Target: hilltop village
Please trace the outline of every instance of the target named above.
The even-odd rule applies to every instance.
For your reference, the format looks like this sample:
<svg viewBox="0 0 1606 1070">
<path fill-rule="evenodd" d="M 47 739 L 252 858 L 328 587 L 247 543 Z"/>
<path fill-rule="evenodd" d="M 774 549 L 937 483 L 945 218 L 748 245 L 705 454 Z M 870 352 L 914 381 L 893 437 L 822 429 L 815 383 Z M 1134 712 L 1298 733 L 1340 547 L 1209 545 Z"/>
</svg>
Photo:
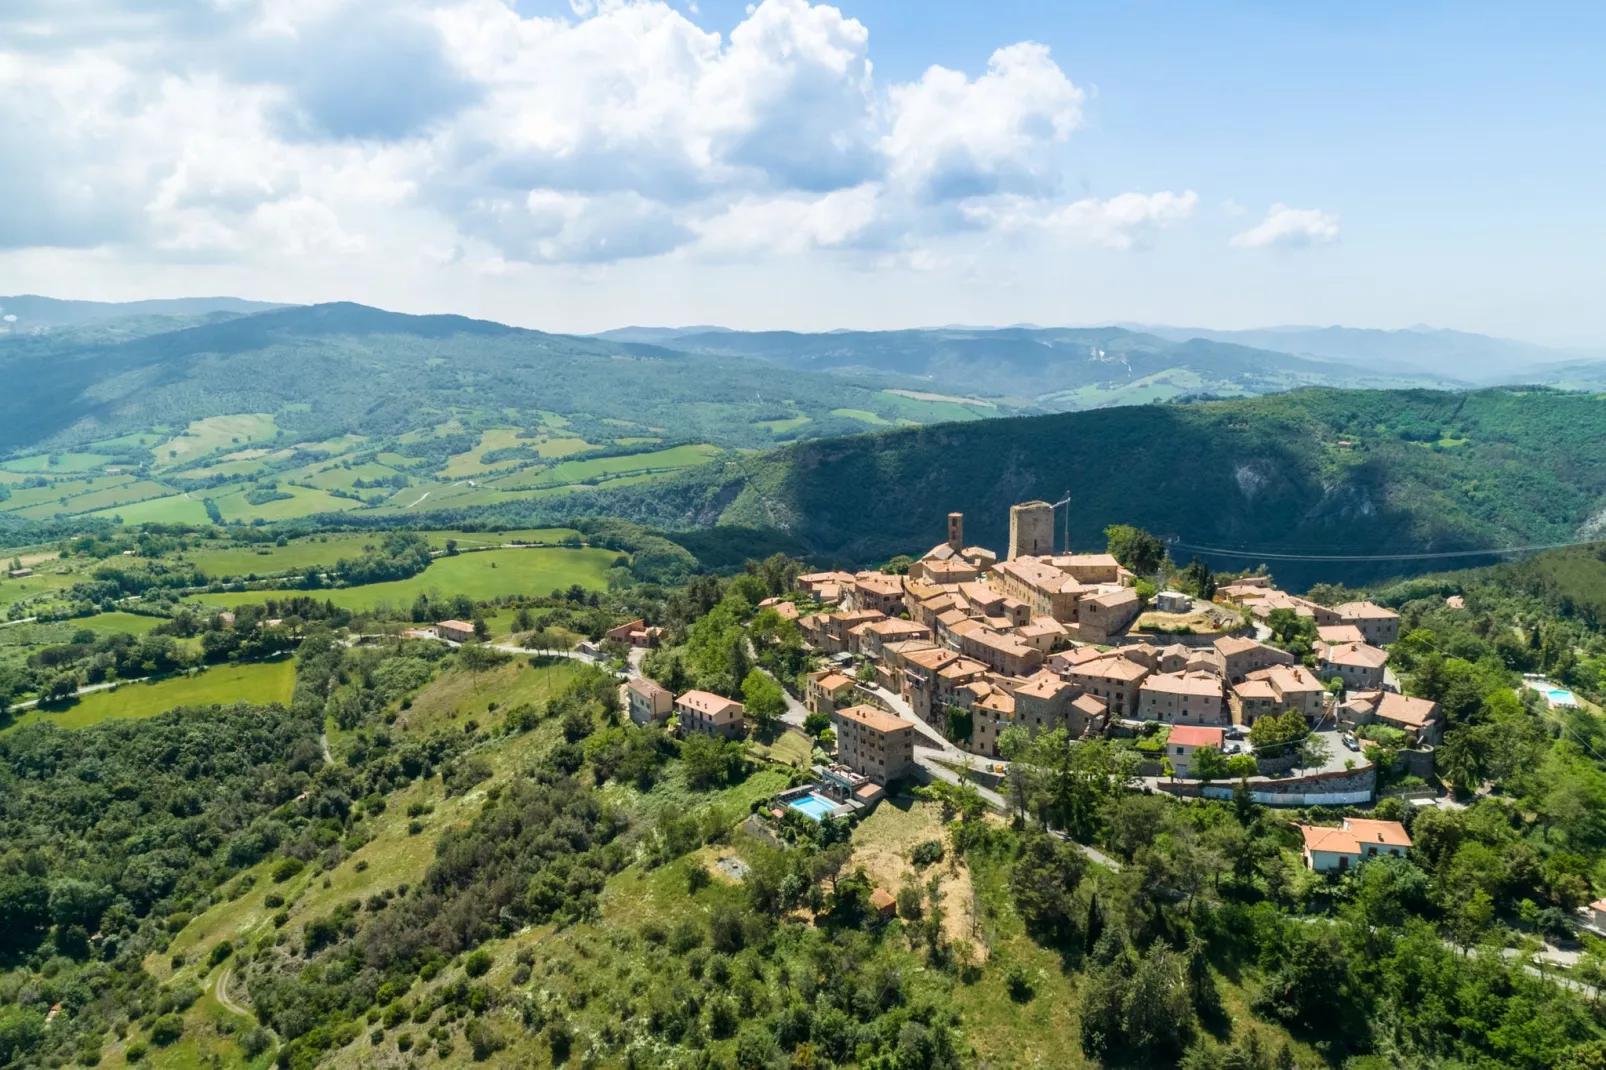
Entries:
<svg viewBox="0 0 1606 1070">
<path fill-rule="evenodd" d="M 820 572 L 798 577 L 799 596 L 771 599 L 763 606 L 796 623 L 818 666 L 806 676 L 805 710 L 830 717 L 837 748 L 834 762 L 816 769 L 831 798 L 847 803 L 877 799 L 886 784 L 959 757 L 986 773 L 1006 769 L 1008 733 L 1062 730 L 1072 739 L 1127 738 L 1143 759 L 1138 771 L 1155 789 L 1183 795 L 1228 794 L 1231 783 L 1246 779 L 1258 801 L 1287 806 L 1369 803 L 1377 791 L 1379 755 L 1394 770 L 1427 779 L 1445 720 L 1435 703 L 1402 695 L 1388 667 L 1388 648 L 1399 636 L 1398 614 L 1365 601 L 1328 607 L 1277 589 L 1266 576 L 1240 576 L 1202 596 L 1154 588 L 1108 553 L 1056 553 L 1053 505 L 1029 501 L 1011 508 L 1006 553 L 965 544 L 963 515 L 949 514 L 946 537 L 905 571 Z M 696 690 L 676 697 L 651 680 L 637 679 L 626 686 L 626 703 L 640 724 L 676 716 L 681 732 L 737 736 L 745 730 L 742 703 Z M 1299 655 L 1273 637 L 1273 625 L 1309 638 Z"/>
</svg>

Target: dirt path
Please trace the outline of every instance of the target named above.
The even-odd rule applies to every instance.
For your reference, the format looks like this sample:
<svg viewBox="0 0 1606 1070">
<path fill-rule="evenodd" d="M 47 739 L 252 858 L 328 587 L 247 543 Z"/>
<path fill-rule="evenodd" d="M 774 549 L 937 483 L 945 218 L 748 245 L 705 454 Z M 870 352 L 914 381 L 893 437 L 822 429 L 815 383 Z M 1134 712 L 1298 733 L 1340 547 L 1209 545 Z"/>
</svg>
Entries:
<svg viewBox="0 0 1606 1070">
<path fill-rule="evenodd" d="M 219 1003 L 228 1011 L 254 1021 L 255 1017 L 252 1011 L 234 1002 L 228 993 L 228 985 L 232 975 L 233 963 L 231 959 L 219 973 L 214 984 L 214 994 Z"/>
</svg>

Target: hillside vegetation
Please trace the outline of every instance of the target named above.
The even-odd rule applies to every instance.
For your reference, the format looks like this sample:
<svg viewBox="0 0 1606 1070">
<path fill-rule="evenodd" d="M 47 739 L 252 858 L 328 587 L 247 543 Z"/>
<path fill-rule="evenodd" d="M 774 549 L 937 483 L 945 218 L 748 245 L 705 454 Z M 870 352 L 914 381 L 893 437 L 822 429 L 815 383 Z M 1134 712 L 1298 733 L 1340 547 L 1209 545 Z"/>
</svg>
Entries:
<svg viewBox="0 0 1606 1070">
<path fill-rule="evenodd" d="M 585 499 L 586 508 L 672 528 L 721 526 L 771 532 L 821 559 L 872 562 L 926 549 L 940 539 L 949 510 L 965 512 L 967 540 L 1001 549 L 1006 542 L 1009 505 L 1034 498 L 1056 501 L 1071 493 L 1070 537 L 1073 547 L 1101 546 L 1106 525 L 1128 521 L 1180 540 L 1184 558 L 1197 545 L 1269 553 L 1385 555 L 1565 542 L 1594 532 L 1606 492 L 1606 406 L 1600 397 L 1538 390 L 1460 393 L 1310 390 L 1280 396 L 1189 405 L 1166 405 L 906 429 L 789 446 L 764 455 L 733 458 L 648 488 L 630 488 Z M 1380 560 L 1375 563 L 1278 563 L 1278 574 L 1289 584 L 1374 580 L 1435 564 Z M 483 512 L 498 524 L 557 515 L 549 510 Z M 1241 568 L 1256 561 L 1222 557 L 1211 563 Z"/>
</svg>

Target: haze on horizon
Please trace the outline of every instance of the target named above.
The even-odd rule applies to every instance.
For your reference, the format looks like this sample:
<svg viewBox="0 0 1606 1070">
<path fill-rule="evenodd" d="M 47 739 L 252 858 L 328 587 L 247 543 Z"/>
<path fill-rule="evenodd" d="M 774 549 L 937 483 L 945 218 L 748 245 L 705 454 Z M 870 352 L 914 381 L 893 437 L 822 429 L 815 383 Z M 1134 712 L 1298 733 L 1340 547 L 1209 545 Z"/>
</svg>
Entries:
<svg viewBox="0 0 1606 1070">
<path fill-rule="evenodd" d="M 644 2 L 618 0 L 197 0 L 13 0 L 0 22 L 0 292 L 116 301 L 215 293 L 300 304 L 345 299 L 408 312 L 453 312 L 560 332 L 703 323 L 746 329 L 879 329 L 948 323 L 1139 323 L 1227 329 L 1298 323 L 1394 328 L 1424 323 L 1556 346 L 1606 346 L 1606 307 L 1599 300 L 1606 75 L 1592 57 L 1606 11 L 1581 4 L 1552 7 L 1544 21 L 1495 5 L 1353 5 L 1330 13 L 1257 3 L 1206 12 L 1172 2 L 1107 12 L 1025 0 L 993 4 Z"/>
</svg>

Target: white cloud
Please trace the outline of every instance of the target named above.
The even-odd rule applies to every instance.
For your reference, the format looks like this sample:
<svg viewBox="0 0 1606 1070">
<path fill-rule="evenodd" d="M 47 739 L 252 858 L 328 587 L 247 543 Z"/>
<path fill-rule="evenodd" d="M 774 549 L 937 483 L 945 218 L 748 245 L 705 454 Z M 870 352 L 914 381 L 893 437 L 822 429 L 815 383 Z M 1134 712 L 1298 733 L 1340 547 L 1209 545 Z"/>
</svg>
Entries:
<svg viewBox="0 0 1606 1070">
<path fill-rule="evenodd" d="M 948 199 L 1004 192 L 1041 193 L 1051 190 L 1057 181 L 1050 148 L 1066 139 L 1081 122 L 1085 94 L 1068 80 L 1043 45 L 1027 42 L 996 50 L 984 75 L 972 81 L 962 73 L 933 65 L 917 83 L 891 87 L 892 127 L 881 141 L 892 179 L 934 199 Z"/>
<path fill-rule="evenodd" d="M 508 0 L 91 0 L 68 5 L 19 0 L 0 13 L 0 249 L 79 248 L 138 258 L 330 257 L 393 268 L 399 249 L 418 264 L 600 264 L 672 254 L 723 260 L 841 250 L 863 255 L 865 265 L 963 263 L 964 249 L 930 250 L 930 243 L 992 230 L 1041 232 L 1118 250 L 1192 214 L 1193 193 L 1068 200 L 1060 194 L 1062 160 L 1087 98 L 1040 43 L 1000 47 L 977 77 L 935 65 L 907 85 L 875 81 L 867 27 L 833 7 L 801 0 L 763 0 L 725 36 L 701 28 L 664 0 L 574 0 L 572 17 L 522 17 Z"/>
<path fill-rule="evenodd" d="M 1335 242 L 1339 236 L 1339 221 L 1337 215 L 1316 209 L 1295 209 L 1278 202 L 1271 207 L 1262 222 L 1232 237 L 1229 243 L 1240 248 L 1298 247 Z"/>
<path fill-rule="evenodd" d="M 1167 191 L 1153 194 L 1127 193 L 1106 199 L 1088 198 L 1058 206 L 1046 206 L 1022 197 L 979 199 L 964 204 L 961 209 L 966 218 L 979 225 L 1010 231 L 1041 230 L 1087 244 L 1116 249 L 1128 249 L 1140 244 L 1149 232 L 1171 226 L 1190 217 L 1198 203 L 1198 196 L 1192 191 L 1177 193 Z"/>
</svg>

